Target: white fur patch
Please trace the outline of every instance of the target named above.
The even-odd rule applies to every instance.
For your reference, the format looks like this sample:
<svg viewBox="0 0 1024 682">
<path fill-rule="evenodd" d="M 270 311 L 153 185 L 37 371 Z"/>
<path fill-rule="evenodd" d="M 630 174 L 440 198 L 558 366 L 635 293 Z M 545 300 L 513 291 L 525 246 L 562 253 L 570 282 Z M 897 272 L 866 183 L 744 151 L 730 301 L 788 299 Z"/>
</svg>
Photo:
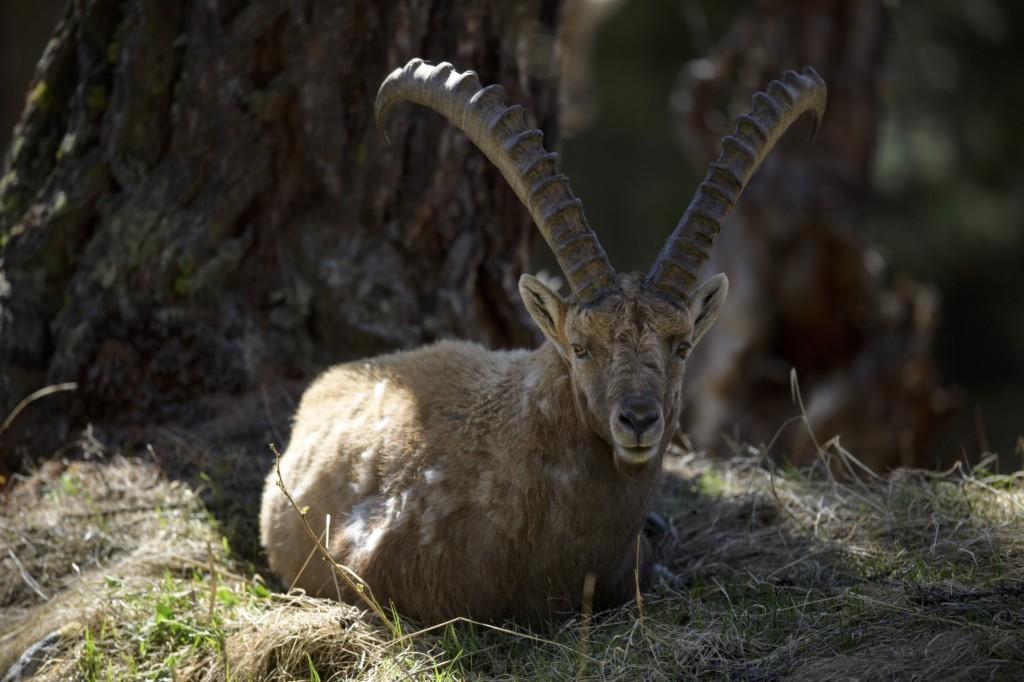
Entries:
<svg viewBox="0 0 1024 682">
<path fill-rule="evenodd" d="M 373 429 L 378 432 L 383 430 L 387 427 L 390 422 L 391 418 L 386 416 L 377 420 L 374 425 Z"/>
<path fill-rule="evenodd" d="M 367 520 L 364 513 L 359 511 L 361 506 L 359 505 L 350 513 L 348 523 L 344 526 L 343 536 L 353 547 L 361 545 L 366 535 Z"/>
<path fill-rule="evenodd" d="M 383 528 L 376 528 L 372 527 L 374 512 L 380 507 L 380 500 L 376 497 L 371 497 L 366 500 L 354 506 L 348 516 L 343 533 L 343 537 L 349 545 L 352 556 L 359 556 L 372 550 L 380 540 L 380 536 L 383 532 Z M 372 537 L 372 547 L 367 548 L 370 543 Z"/>
<path fill-rule="evenodd" d="M 346 420 L 338 420 L 333 423 L 328 434 L 324 440 L 333 445 L 330 447 L 336 447 L 336 444 L 340 442 L 345 434 L 349 429 L 350 422 Z"/>
<path fill-rule="evenodd" d="M 539 382 L 541 375 L 540 371 L 537 367 L 531 366 L 525 375 L 523 384 L 525 389 L 529 391 L 536 387 Z"/>
<path fill-rule="evenodd" d="M 312 431 L 306 435 L 302 443 L 304 449 L 312 449 L 320 440 L 320 431 Z"/>
<path fill-rule="evenodd" d="M 401 497 L 391 496 L 382 504 L 379 497 L 371 497 L 353 507 L 343 534 L 350 547 L 350 556 L 354 559 L 363 559 L 375 551 L 386 532 L 392 528 L 405 503 L 405 493 Z"/>
<path fill-rule="evenodd" d="M 372 553 L 376 548 L 384 534 L 386 527 L 386 523 L 381 522 L 366 535 L 365 539 L 361 544 L 358 551 L 359 555 L 364 555 Z"/>
<path fill-rule="evenodd" d="M 431 485 L 438 483 L 443 480 L 443 474 L 435 468 L 429 468 L 424 471 L 424 477 L 427 483 Z"/>
</svg>

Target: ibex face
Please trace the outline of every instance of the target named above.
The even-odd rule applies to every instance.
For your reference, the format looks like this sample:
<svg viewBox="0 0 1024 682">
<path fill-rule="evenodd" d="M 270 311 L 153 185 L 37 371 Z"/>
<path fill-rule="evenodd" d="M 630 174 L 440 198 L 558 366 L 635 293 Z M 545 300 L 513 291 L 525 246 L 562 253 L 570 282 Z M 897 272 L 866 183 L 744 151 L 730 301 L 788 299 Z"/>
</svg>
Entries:
<svg viewBox="0 0 1024 682">
<path fill-rule="evenodd" d="M 618 275 L 613 286 L 602 296 L 592 302 L 566 301 L 536 278 L 525 274 L 520 281 L 520 292 L 530 314 L 561 355 L 568 368 L 580 417 L 613 446 L 617 467 L 640 467 L 659 459 L 672 436 L 679 415 L 682 378 L 688 353 L 716 319 L 727 293 L 728 283 L 724 275 L 713 276 L 690 301 L 674 301 L 647 288 L 641 274 Z"/>
</svg>

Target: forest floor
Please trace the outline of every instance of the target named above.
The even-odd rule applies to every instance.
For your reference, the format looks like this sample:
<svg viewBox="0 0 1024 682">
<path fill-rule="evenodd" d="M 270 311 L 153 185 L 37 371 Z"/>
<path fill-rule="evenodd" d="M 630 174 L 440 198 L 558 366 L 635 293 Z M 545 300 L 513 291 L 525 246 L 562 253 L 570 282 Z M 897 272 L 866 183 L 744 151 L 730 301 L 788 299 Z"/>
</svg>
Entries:
<svg viewBox="0 0 1024 682">
<path fill-rule="evenodd" d="M 982 465 L 943 472 L 899 471 L 882 478 L 864 470 L 835 442 L 824 446 L 818 466 L 802 469 L 774 467 L 759 449 L 739 447 L 729 460 L 676 451 L 668 459 L 658 509 L 669 525 L 657 542 L 657 559 L 670 577 L 616 611 L 583 616 L 546 633 L 460 621 L 425 630 L 388 612 L 384 623 L 372 610 L 276 591 L 259 576 L 253 553 L 238 548 L 252 523 L 233 529 L 214 509 L 223 493 L 211 475 L 199 475 L 189 484 L 166 475 L 154 450 L 135 457 L 107 453 L 98 444 L 85 442 L 76 458 L 48 463 L 10 485 L 0 504 L 0 673 L 34 644 L 34 655 L 21 658 L 43 679 L 119 680 L 382 679 L 444 680 L 467 679 L 1024 679 L 1024 472 L 1001 476 Z M 196 459 L 216 468 L 213 452 Z M 264 468 L 250 464 L 258 481 Z"/>
</svg>

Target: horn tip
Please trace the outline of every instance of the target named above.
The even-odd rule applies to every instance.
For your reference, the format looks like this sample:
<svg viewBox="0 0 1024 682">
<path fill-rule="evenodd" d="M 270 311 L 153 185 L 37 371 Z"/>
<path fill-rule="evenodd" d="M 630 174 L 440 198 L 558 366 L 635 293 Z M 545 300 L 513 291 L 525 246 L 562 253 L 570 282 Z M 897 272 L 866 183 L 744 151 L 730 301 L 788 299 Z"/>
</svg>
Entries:
<svg viewBox="0 0 1024 682">
<path fill-rule="evenodd" d="M 387 89 L 395 75 L 394 71 L 382 84 L 378 92 L 374 105 L 374 120 L 378 133 L 382 135 L 387 143 L 390 143 L 387 133 L 386 126 L 387 119 L 395 103 L 388 95 Z"/>
<path fill-rule="evenodd" d="M 818 131 L 820 127 L 821 119 L 816 112 L 812 114 L 812 126 L 807 138 L 806 143 L 807 145 L 811 145 L 814 141 L 817 135 Z"/>
<path fill-rule="evenodd" d="M 812 119 L 812 127 L 807 139 L 807 144 L 811 144 L 815 139 L 819 129 L 825 112 L 827 100 L 827 86 L 824 80 L 811 65 L 806 65 L 799 71 L 803 77 L 808 78 L 820 89 L 820 94 L 817 98 L 816 106 L 811 109 Z"/>
<path fill-rule="evenodd" d="M 390 72 L 380 85 L 374 104 L 374 119 L 378 133 L 382 135 L 386 144 L 391 144 L 386 128 L 387 119 L 397 102 L 392 91 L 402 79 L 410 78 L 425 63 L 423 59 L 417 57 L 409 60 L 404 66 L 396 68 Z"/>
</svg>

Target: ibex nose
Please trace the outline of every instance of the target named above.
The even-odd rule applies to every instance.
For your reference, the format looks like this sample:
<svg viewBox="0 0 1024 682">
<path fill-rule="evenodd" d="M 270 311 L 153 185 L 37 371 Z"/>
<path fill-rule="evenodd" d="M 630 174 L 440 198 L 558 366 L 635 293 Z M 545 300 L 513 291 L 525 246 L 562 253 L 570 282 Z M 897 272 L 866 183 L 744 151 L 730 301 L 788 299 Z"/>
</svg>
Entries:
<svg viewBox="0 0 1024 682">
<path fill-rule="evenodd" d="M 652 426 L 660 420 L 660 409 L 657 401 L 644 396 L 634 395 L 625 397 L 620 404 L 618 419 L 620 423 L 633 431 L 638 439 Z"/>
</svg>

